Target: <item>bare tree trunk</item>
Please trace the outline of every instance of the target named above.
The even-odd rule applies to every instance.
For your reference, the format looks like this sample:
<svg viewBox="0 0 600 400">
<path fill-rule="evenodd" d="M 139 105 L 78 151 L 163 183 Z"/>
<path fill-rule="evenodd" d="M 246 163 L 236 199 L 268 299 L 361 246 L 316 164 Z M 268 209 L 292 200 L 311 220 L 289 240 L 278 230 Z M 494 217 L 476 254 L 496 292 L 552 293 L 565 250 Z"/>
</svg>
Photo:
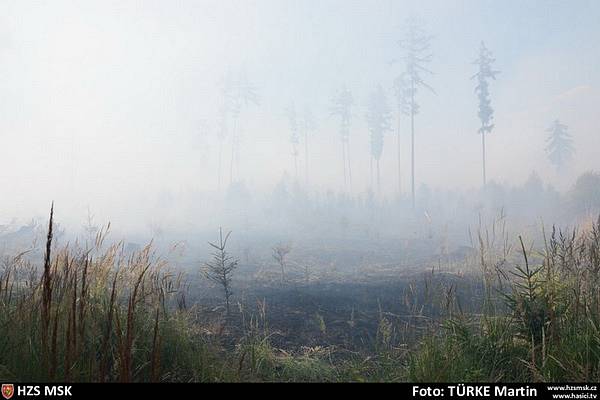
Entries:
<svg viewBox="0 0 600 400">
<path fill-rule="evenodd" d="M 481 132 L 482 138 L 482 157 L 483 165 L 482 163 L 483 181 L 483 186 L 487 185 L 486 184 L 486 155 L 485 136 L 485 132 L 483 131 Z"/>
<path fill-rule="evenodd" d="M 371 156 L 370 161 L 370 190 L 373 190 L 374 185 L 373 170 L 373 156 Z"/>
<path fill-rule="evenodd" d="M 414 126 L 414 112 L 411 112 L 411 190 L 412 204 L 413 210 L 415 207 L 415 149 Z"/>
<path fill-rule="evenodd" d="M 233 182 L 234 176 L 234 165 L 236 161 L 239 163 L 239 160 L 236 160 L 236 151 L 238 146 L 238 136 L 237 134 L 238 116 L 234 116 L 234 123 L 232 133 L 232 148 L 230 168 L 230 186 Z M 239 165 L 238 166 L 238 173 L 239 171 Z"/>
<path fill-rule="evenodd" d="M 344 189 L 348 188 L 347 187 L 347 183 L 346 164 L 346 145 L 344 139 L 342 139 L 342 152 L 343 164 L 344 184 Z"/>
<path fill-rule="evenodd" d="M 377 186 L 378 194 L 379 196 L 381 195 L 381 191 L 380 174 L 380 168 L 379 159 L 376 160 L 377 176 Z"/>
<path fill-rule="evenodd" d="M 235 122 L 234 124 L 234 128 L 232 131 L 231 146 L 231 150 L 230 171 L 230 186 L 233 182 L 233 171 L 234 167 L 235 151 L 236 142 L 235 131 Z"/>
<path fill-rule="evenodd" d="M 237 134 L 236 139 L 235 165 L 235 176 L 238 182 L 241 178 L 240 159 L 240 153 L 241 135 L 241 131 L 239 122 L 239 118 L 238 116 L 238 120 L 236 123 L 236 130 Z"/>
<path fill-rule="evenodd" d="M 347 154 L 346 157 L 348 165 L 348 177 L 349 187 L 350 193 L 352 190 L 352 183 L 351 166 L 349 152 L 349 139 L 346 143 L 347 148 L 346 151 Z"/>
<path fill-rule="evenodd" d="M 397 169 L 398 177 L 397 175 L 398 185 L 398 194 L 400 198 L 402 194 L 401 187 L 401 148 L 400 133 L 401 111 L 399 107 L 398 112 L 398 116 L 397 137 Z"/>
<path fill-rule="evenodd" d="M 221 188 L 222 174 L 222 162 L 223 144 L 224 138 L 222 138 L 219 142 L 218 164 L 218 192 L 220 193 Z"/>
<path fill-rule="evenodd" d="M 415 108 L 414 97 L 414 81 L 411 80 L 411 190 L 412 204 L 413 210 L 415 207 L 415 148 L 414 125 Z"/>
<path fill-rule="evenodd" d="M 233 170 L 234 162 L 235 144 L 235 140 L 236 139 L 232 138 L 232 148 L 230 166 L 230 182 L 229 180 L 230 185 L 232 184 L 233 180 Z"/>
<path fill-rule="evenodd" d="M 305 155 L 305 183 L 308 187 L 308 180 L 309 182 L 308 175 L 309 177 L 308 157 L 308 132 L 309 131 L 305 130 Z"/>
</svg>

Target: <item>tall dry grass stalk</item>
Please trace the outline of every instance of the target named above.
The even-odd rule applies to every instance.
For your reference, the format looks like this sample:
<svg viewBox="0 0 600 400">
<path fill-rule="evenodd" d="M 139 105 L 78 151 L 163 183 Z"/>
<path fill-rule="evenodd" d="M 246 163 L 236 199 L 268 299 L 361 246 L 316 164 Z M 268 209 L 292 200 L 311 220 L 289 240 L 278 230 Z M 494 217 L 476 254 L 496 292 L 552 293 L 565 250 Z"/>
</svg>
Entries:
<svg viewBox="0 0 600 400">
<path fill-rule="evenodd" d="M 162 379 L 161 360 L 165 351 L 164 332 L 168 331 L 172 338 L 185 333 L 173 331 L 169 326 L 170 314 L 178 314 L 175 298 L 180 299 L 183 275 L 173 273 L 166 263 L 154 254 L 151 244 L 138 252 L 127 254 L 121 242 L 103 249 L 108 229 L 100 229 L 92 248 L 80 248 L 76 245 L 57 246 L 53 239 L 54 219 L 54 203 L 51 208 L 43 262 L 39 268 L 25 253 L 6 260 L 6 268 L 0 276 L 0 326 L 9 328 L 0 340 L 1 349 L 8 349 L 0 360 L 0 364 L 21 380 L 74 380 L 105 381 L 120 380 L 126 382 Z"/>
</svg>

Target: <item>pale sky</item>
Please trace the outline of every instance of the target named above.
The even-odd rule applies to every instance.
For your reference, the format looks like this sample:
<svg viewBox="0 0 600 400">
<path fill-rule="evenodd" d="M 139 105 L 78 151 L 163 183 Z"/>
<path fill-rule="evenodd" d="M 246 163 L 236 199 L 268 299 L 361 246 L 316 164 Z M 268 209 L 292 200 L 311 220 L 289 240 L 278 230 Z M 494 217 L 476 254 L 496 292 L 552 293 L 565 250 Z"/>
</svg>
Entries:
<svg viewBox="0 0 600 400">
<path fill-rule="evenodd" d="M 480 185 L 481 152 L 472 64 L 481 40 L 493 51 L 500 74 L 490 88 L 497 126 L 488 139 L 488 179 L 515 184 L 523 182 L 532 170 L 563 190 L 583 171 L 600 168 L 597 152 L 600 94 L 600 1 L 391 1 L 309 0 L 297 1 L 50 1 L 0 1 L 0 188 L 0 221 L 43 213 L 52 198 L 72 213 L 74 219 L 82 219 L 88 206 L 107 218 L 144 219 L 162 198 L 170 197 L 189 202 L 199 193 L 216 191 L 217 110 L 222 98 L 218 84 L 226 72 L 244 70 L 257 89 L 261 105 L 249 107 L 241 116 L 243 178 L 251 188 L 270 189 L 285 172 L 294 173 L 285 109 L 293 100 L 298 108 L 310 105 L 320 124 L 311 141 L 310 177 L 313 189 L 342 189 L 342 164 L 336 120 L 327 114 L 333 91 L 344 84 L 354 93 L 355 105 L 350 137 L 355 192 L 364 192 L 368 186 L 369 137 L 365 121 L 367 98 L 377 84 L 383 85 L 392 104 L 392 80 L 400 71 L 397 42 L 407 17 L 419 16 L 433 35 L 430 84 L 437 94 L 422 90 L 417 97 L 422 109 L 416 120 L 417 150 L 417 182 L 440 188 L 471 188 Z M 545 130 L 556 117 L 569 126 L 578 154 L 569 173 L 558 177 L 544 155 Z M 395 135 L 387 135 L 381 165 L 387 194 L 395 192 Z M 403 120 L 403 179 L 407 191 L 409 178 L 408 121 Z"/>
</svg>

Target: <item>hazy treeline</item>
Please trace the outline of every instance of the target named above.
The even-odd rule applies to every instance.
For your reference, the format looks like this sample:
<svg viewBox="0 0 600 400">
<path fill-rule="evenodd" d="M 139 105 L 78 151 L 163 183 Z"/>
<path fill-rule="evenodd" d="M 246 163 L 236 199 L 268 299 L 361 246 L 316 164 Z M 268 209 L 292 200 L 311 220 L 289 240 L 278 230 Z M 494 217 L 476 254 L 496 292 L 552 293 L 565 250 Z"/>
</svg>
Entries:
<svg viewBox="0 0 600 400">
<path fill-rule="evenodd" d="M 75 9 L 66 1 L 50 5 L 4 2 L 5 35 L 0 32 L 4 90 L 0 105 L 6 111 L 0 124 L 8 150 L 0 159 L 4 174 L 0 182 L 12 195 L 3 197 L 0 218 L 4 225 L 16 217 L 21 225 L 34 215 L 44 219 L 49 199 L 70 210 L 60 221 L 74 233 L 92 210 L 97 223 L 110 221 L 124 234 L 145 235 L 162 231 L 214 230 L 224 222 L 219 210 L 222 200 L 249 191 L 253 202 L 267 201 L 281 180 L 316 203 L 329 196 L 353 198 L 355 202 L 393 204 L 409 199 L 419 215 L 432 206 L 422 203 L 430 193 L 462 193 L 468 198 L 483 185 L 521 186 L 533 171 L 563 194 L 580 174 L 598 167 L 594 151 L 597 100 L 596 43 L 578 39 L 595 31 L 596 4 L 586 3 L 587 14 L 562 4 L 552 4 L 542 16 L 535 6 L 516 7 L 514 3 L 447 2 L 433 1 L 417 5 L 409 1 L 369 4 L 357 1 L 236 3 L 238 2 L 182 2 L 177 8 L 158 3 L 137 7 L 127 2 L 118 6 L 95 3 Z M 50 198 L 31 195 L 34 188 Z"/>
</svg>

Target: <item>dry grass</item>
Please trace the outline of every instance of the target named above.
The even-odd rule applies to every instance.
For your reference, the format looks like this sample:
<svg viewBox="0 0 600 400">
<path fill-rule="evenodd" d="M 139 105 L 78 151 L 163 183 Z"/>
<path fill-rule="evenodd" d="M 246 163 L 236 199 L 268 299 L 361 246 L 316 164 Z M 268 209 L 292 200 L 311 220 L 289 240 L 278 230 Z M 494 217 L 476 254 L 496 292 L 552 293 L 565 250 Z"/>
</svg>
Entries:
<svg viewBox="0 0 600 400">
<path fill-rule="evenodd" d="M 101 230 L 96 237 L 94 247 L 84 249 L 71 244 L 57 250 L 52 243 L 53 208 L 50 219 L 41 278 L 35 265 L 22 254 L 8 261 L 0 277 L 1 323 L 6 333 L 0 341 L 4 356 L 1 362 L 4 374 L 23 380 L 117 380 L 127 382 L 137 380 L 159 380 L 161 375 L 161 358 L 164 351 L 164 328 L 169 322 L 169 314 L 178 312 L 172 300 L 180 291 L 182 276 L 173 272 L 154 254 L 150 245 L 136 253 L 126 255 L 122 242 L 105 248 L 104 240 L 108 230 Z"/>
<path fill-rule="evenodd" d="M 239 311 L 229 327 L 202 325 L 197 306 L 187 306 L 184 276 L 173 271 L 153 250 L 152 245 L 128 254 L 123 243 L 105 244 L 108 228 L 99 230 L 92 244 L 82 248 L 75 243 L 58 248 L 53 240 L 54 215 L 52 206 L 43 260 L 37 265 L 27 252 L 5 258 L 0 273 L 0 366 L 0 379 L 22 381 L 349 381 L 600 381 L 600 220 L 581 231 L 562 232 L 554 229 L 540 248 L 528 247 L 524 238 L 512 243 L 501 218 L 487 230 L 480 228 L 475 239 L 479 251 L 472 261 L 480 267 L 478 272 L 455 266 L 451 269 L 434 268 L 405 275 L 408 281 L 397 297 L 405 313 L 394 315 L 377 302 L 375 333 L 364 339 L 363 349 L 351 350 L 332 345 L 302 346 L 294 351 L 278 349 L 271 344 L 279 332 L 270 327 L 268 306 L 264 299 L 254 307 L 239 303 Z M 365 311 L 353 311 L 340 322 L 318 311 L 313 316 L 316 333 L 325 342 L 341 326 L 350 331 L 365 317 Z M 287 252 L 277 252 L 283 279 Z M 224 252 L 226 238 L 213 248 Z M 229 285 L 224 294 L 228 303 L 230 292 Z M 224 338 L 228 331 L 238 335 Z"/>
</svg>

